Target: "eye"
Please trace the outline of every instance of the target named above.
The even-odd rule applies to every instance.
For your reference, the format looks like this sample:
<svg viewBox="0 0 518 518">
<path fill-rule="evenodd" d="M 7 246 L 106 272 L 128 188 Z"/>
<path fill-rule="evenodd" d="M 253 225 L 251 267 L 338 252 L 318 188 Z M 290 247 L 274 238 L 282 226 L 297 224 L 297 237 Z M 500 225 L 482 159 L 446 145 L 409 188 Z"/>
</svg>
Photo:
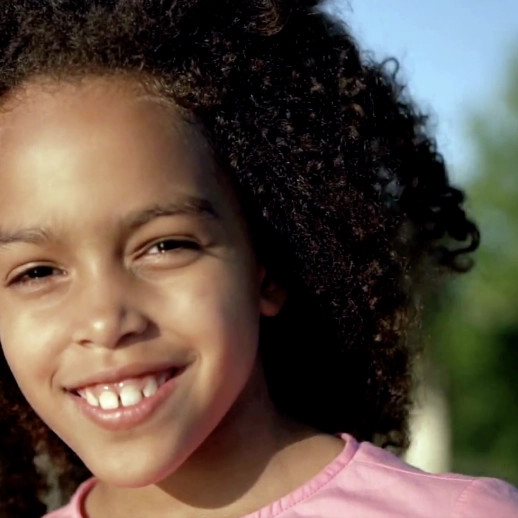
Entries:
<svg viewBox="0 0 518 518">
<path fill-rule="evenodd" d="M 179 236 L 172 237 L 163 237 L 145 242 L 136 251 L 133 255 L 132 267 L 140 276 L 152 278 L 156 276 L 167 275 L 183 268 L 197 261 L 202 257 L 206 246 L 195 238 Z"/>
<path fill-rule="evenodd" d="M 165 254 L 169 252 L 188 250 L 197 250 L 201 247 L 195 242 L 190 240 L 180 239 L 163 239 L 163 240 L 156 242 L 149 247 L 146 251 L 147 254 L 155 255 L 156 254 Z"/>
<path fill-rule="evenodd" d="M 58 275 L 63 275 L 63 272 L 57 268 L 49 265 L 35 265 L 27 268 L 14 276 L 9 282 L 9 285 L 30 285 L 39 284 L 47 281 L 51 277 Z"/>
</svg>

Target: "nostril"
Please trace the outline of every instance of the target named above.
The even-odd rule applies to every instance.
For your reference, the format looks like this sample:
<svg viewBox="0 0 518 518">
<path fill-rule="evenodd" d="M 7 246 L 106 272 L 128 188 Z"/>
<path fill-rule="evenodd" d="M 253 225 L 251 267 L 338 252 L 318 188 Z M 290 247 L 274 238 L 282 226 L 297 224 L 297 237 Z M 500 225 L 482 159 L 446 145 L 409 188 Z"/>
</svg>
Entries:
<svg viewBox="0 0 518 518">
<path fill-rule="evenodd" d="M 149 326 L 149 322 L 145 316 L 137 310 L 122 307 L 116 308 L 111 308 L 106 306 L 103 308 L 98 308 L 96 312 L 89 315 L 85 312 L 83 318 L 79 320 L 74 335 L 74 342 L 82 346 L 89 346 L 109 348 L 115 348 L 123 345 L 127 345 L 131 340 L 142 336 L 147 330 Z"/>
</svg>

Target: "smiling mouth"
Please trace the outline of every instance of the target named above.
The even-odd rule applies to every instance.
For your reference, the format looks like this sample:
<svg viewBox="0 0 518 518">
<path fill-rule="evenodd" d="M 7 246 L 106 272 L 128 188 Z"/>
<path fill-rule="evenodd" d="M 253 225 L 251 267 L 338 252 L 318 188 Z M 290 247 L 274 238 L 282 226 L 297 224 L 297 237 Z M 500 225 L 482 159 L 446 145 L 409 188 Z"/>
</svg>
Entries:
<svg viewBox="0 0 518 518">
<path fill-rule="evenodd" d="M 141 401 L 147 398 L 152 398 L 165 383 L 182 372 L 184 368 L 171 368 L 161 372 L 148 374 L 143 376 L 125 379 L 114 383 L 100 383 L 71 391 L 73 394 L 80 397 L 91 407 L 98 407 L 103 410 L 114 410 L 138 405 Z"/>
</svg>

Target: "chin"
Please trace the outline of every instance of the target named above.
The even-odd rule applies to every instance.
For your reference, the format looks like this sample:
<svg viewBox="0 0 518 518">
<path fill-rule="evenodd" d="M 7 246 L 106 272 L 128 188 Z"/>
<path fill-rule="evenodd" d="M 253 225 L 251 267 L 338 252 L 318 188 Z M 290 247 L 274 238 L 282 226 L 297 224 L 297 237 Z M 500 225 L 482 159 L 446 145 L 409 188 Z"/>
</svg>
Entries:
<svg viewBox="0 0 518 518">
<path fill-rule="evenodd" d="M 94 465 L 91 469 L 95 477 L 108 485 L 123 488 L 141 488 L 152 485 L 158 484 L 177 470 L 182 463 L 171 463 L 167 465 L 156 465 L 151 459 L 151 462 L 141 463 L 137 466 L 128 467 L 126 463 L 122 466 L 116 462 L 114 465 L 105 465 L 96 470 Z"/>
<path fill-rule="evenodd" d="M 120 448 L 110 451 L 98 451 L 93 456 L 91 452 L 81 457 L 86 466 L 97 479 L 108 485 L 123 488 L 140 488 L 159 483 L 178 470 L 189 456 L 185 449 L 178 451 L 169 451 L 165 448 L 147 448 L 143 446 L 139 448 L 126 444 L 126 448 Z"/>
</svg>

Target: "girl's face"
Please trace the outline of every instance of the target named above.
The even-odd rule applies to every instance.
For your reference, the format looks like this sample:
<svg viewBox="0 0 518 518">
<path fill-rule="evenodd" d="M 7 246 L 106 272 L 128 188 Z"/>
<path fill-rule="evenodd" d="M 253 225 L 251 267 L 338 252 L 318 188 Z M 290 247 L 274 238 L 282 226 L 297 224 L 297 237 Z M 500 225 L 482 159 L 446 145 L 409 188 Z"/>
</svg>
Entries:
<svg viewBox="0 0 518 518">
<path fill-rule="evenodd" d="M 249 380 L 256 362 L 259 315 L 275 315 L 281 304 L 262 293 L 263 269 L 257 264 L 235 194 L 215 167 L 204 141 L 169 107 L 122 80 L 91 78 L 79 84 L 30 84 L 5 106 L 0 116 L 0 339 L 7 360 L 28 401 L 52 429 L 68 443 L 99 478 L 118 485 L 139 486 L 158 481 L 177 468 L 208 437 L 235 402 Z"/>
</svg>

